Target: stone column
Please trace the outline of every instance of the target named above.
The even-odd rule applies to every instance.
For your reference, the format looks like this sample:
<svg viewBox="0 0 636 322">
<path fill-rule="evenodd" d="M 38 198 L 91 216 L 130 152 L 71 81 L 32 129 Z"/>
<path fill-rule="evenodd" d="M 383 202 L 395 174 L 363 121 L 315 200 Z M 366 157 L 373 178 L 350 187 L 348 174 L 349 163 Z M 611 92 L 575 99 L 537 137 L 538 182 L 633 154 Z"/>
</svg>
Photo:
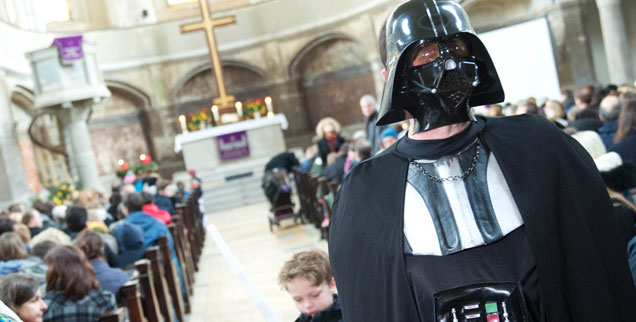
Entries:
<svg viewBox="0 0 636 322">
<path fill-rule="evenodd" d="M 82 189 L 91 188 L 101 189 L 96 163 L 86 120 L 92 108 L 93 100 L 86 100 L 81 102 L 75 102 L 72 107 L 56 107 L 64 131 L 65 141 L 69 143 L 70 147 L 72 162 L 76 170 L 82 185 Z"/>
<path fill-rule="evenodd" d="M 569 1 L 558 5 L 548 12 L 547 16 L 555 43 L 555 56 L 557 69 L 560 82 L 562 88 L 572 88 L 596 83 L 596 78 L 591 48 L 588 41 L 587 36 L 584 32 L 584 20 L 582 12 L 581 3 L 574 1 Z"/>
<path fill-rule="evenodd" d="M 6 88 L 4 71 L 0 71 L 0 183 L 0 206 L 4 208 L 11 203 L 27 201 L 29 196 L 28 184 L 21 154 L 15 132 L 15 124 L 10 109 L 10 97 Z"/>
<path fill-rule="evenodd" d="M 602 32 L 610 79 L 612 83 L 617 85 L 626 84 L 631 84 L 634 80 L 632 75 L 629 56 L 628 43 L 626 36 L 626 32 L 620 0 L 596 0 L 600 19 Z"/>
</svg>

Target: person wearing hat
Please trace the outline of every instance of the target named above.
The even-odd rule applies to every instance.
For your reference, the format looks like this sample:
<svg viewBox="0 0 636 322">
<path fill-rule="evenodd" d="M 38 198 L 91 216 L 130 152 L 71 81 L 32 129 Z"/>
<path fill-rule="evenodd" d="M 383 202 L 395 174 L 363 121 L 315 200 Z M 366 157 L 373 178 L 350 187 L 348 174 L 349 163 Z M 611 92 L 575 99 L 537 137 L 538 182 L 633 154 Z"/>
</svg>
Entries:
<svg viewBox="0 0 636 322">
<path fill-rule="evenodd" d="M 383 150 L 388 148 L 396 142 L 397 142 L 398 136 L 397 132 L 396 131 L 392 126 L 389 126 L 383 130 L 380 137 L 381 145 L 381 147 Z"/>
<path fill-rule="evenodd" d="M 378 126 L 409 120 L 408 134 L 382 153 L 354 167 L 345 179 L 334 204 L 329 233 L 329 254 L 345 322 L 377 321 L 636 321 L 636 293 L 628 265 L 625 247 L 617 237 L 610 199 L 592 159 L 577 142 L 544 118 L 534 115 L 521 115 L 502 118 L 486 118 L 472 115 L 470 107 L 498 103 L 504 100 L 504 92 L 494 65 L 485 47 L 472 28 L 465 11 L 457 2 L 448 0 L 410 0 L 401 4 L 391 13 L 380 36 L 380 55 L 386 66 L 386 80 L 378 115 Z"/>
<path fill-rule="evenodd" d="M 113 231 L 119 245 L 119 254 L 111 261 L 114 267 L 124 268 L 133 265 L 138 259 L 143 259 L 145 255 L 144 238 L 144 231 L 136 225 L 131 223 L 123 222 Z"/>
</svg>

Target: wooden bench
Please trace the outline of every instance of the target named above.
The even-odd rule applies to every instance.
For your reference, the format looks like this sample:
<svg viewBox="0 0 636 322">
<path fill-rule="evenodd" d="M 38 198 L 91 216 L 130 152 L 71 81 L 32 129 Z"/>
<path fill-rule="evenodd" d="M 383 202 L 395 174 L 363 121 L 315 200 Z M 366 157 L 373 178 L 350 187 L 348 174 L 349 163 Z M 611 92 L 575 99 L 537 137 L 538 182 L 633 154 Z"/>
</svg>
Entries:
<svg viewBox="0 0 636 322">
<path fill-rule="evenodd" d="M 140 288 L 143 298 L 142 304 L 144 315 L 149 322 L 163 322 L 164 319 L 160 310 L 160 303 L 155 289 L 154 276 L 151 267 L 151 262 L 147 259 L 143 259 L 135 262 L 135 267 L 139 273 L 138 279 L 140 284 Z M 128 302 L 128 295 L 126 299 Z"/>
<path fill-rule="evenodd" d="M 176 264 L 173 262 L 170 249 L 168 236 L 160 236 L 157 241 L 158 241 L 163 269 L 166 279 L 167 284 L 172 300 L 175 312 L 179 321 L 184 321 L 185 310 L 184 305 L 184 300 L 181 286 L 181 282 L 178 275 Z M 188 297 L 187 291 L 184 297 Z M 184 275 L 183 270 L 182 273 Z"/>
<path fill-rule="evenodd" d="M 99 321 L 102 322 L 122 322 L 126 320 L 125 317 L 125 310 L 122 308 L 118 308 L 117 310 L 111 311 L 106 312 L 100 316 Z"/>
<path fill-rule="evenodd" d="M 160 261 L 160 251 L 158 246 L 148 247 L 146 251 L 146 256 L 150 261 L 154 284 L 159 304 L 160 311 L 164 318 L 164 321 L 173 322 L 174 320 L 173 308 L 175 307 L 169 290 L 167 281 L 164 277 L 165 275 L 163 267 Z"/>
<path fill-rule="evenodd" d="M 144 315 L 142 302 L 142 298 L 140 292 L 140 282 L 137 280 L 133 280 L 126 283 L 121 287 L 121 291 L 124 295 L 125 299 L 125 305 L 128 311 L 128 315 L 130 322 L 149 322 Z"/>
</svg>

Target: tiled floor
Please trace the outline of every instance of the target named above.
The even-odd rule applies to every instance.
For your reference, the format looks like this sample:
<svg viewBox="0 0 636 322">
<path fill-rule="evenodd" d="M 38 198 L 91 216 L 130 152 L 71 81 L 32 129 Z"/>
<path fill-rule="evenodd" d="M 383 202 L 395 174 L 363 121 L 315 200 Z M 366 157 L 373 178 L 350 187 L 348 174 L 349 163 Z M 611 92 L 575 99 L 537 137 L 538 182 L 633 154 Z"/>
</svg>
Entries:
<svg viewBox="0 0 636 322">
<path fill-rule="evenodd" d="M 211 223 L 215 225 L 223 238 L 257 289 L 275 313 L 281 322 L 294 321 L 299 314 L 288 294 L 280 288 L 277 282 L 277 275 L 284 262 L 296 252 L 316 248 L 327 251 L 327 243 L 319 238 L 319 231 L 310 225 L 294 225 L 292 220 L 281 221 L 281 229 L 270 234 L 267 217 L 268 213 L 268 204 L 263 203 L 208 215 Z M 200 264 L 200 270 L 195 277 L 196 281 L 192 303 L 192 312 L 188 318 L 189 322 L 200 321 L 240 322 L 265 321 L 208 233 Z"/>
</svg>

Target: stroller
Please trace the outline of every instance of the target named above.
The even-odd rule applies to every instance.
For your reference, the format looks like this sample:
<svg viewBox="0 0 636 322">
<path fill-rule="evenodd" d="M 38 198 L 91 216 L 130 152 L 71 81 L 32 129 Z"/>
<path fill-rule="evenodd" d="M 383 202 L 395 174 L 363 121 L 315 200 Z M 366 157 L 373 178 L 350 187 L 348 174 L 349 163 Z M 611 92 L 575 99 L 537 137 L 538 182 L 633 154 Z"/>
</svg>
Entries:
<svg viewBox="0 0 636 322">
<path fill-rule="evenodd" d="M 271 171 L 266 172 L 263 178 L 262 187 L 267 198 L 270 202 L 271 206 L 268 218 L 270 231 L 273 232 L 273 226 L 276 225 L 279 229 L 281 220 L 293 218 L 295 224 L 300 217 L 294 212 L 294 204 L 292 200 L 292 190 L 288 175 L 285 169 L 276 168 Z"/>
</svg>

